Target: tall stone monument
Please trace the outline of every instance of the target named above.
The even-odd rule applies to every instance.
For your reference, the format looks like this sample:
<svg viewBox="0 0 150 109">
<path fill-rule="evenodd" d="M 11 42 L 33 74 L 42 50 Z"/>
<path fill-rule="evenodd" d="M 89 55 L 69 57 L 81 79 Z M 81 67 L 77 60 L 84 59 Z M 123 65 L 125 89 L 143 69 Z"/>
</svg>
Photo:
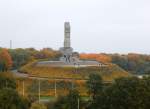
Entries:
<svg viewBox="0 0 150 109">
<path fill-rule="evenodd" d="M 65 22 L 64 25 L 64 48 L 70 48 L 71 43 L 70 42 L 70 23 L 69 22 Z"/>
<path fill-rule="evenodd" d="M 64 47 L 60 48 L 60 52 L 61 52 L 63 56 L 60 58 L 60 62 L 61 61 L 68 63 L 72 63 L 73 61 L 73 56 L 72 58 L 73 52 L 73 48 L 71 47 L 70 36 L 70 29 L 71 31 L 70 27 L 70 23 L 69 22 L 65 22 L 64 25 Z"/>
</svg>

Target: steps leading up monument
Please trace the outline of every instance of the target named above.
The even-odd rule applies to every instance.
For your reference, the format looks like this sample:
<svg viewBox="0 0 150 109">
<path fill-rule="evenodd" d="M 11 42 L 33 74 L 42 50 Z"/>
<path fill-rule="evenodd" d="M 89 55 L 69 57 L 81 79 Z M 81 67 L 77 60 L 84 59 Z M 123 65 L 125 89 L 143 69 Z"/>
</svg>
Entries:
<svg viewBox="0 0 150 109">
<path fill-rule="evenodd" d="M 64 25 L 64 46 L 60 48 L 60 52 L 62 53 L 62 56 L 61 56 L 59 61 L 41 61 L 36 64 L 38 66 L 45 66 L 60 67 L 80 67 L 95 66 L 103 66 L 103 64 L 97 61 L 84 60 L 80 60 L 79 58 L 79 54 L 77 52 L 73 52 L 73 48 L 71 46 L 71 41 L 70 37 L 71 29 L 70 24 L 69 22 L 65 22 Z"/>
</svg>

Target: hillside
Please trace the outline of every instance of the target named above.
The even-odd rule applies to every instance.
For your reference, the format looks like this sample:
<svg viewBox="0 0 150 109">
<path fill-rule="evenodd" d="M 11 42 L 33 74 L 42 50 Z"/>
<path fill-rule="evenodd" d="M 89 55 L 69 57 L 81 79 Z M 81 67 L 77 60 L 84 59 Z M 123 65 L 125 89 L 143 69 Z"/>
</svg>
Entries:
<svg viewBox="0 0 150 109">
<path fill-rule="evenodd" d="M 71 67 L 50 67 L 44 66 L 46 67 L 42 66 L 43 67 L 36 66 L 36 64 L 35 63 L 32 63 L 28 64 L 22 67 L 19 71 L 25 73 L 29 74 L 31 76 L 45 77 L 52 78 L 56 78 L 69 79 L 67 78 L 74 79 L 88 79 L 89 74 L 92 73 L 97 73 L 101 75 L 104 81 L 111 81 L 117 78 L 121 77 L 125 77 L 129 76 L 129 73 L 117 66 L 118 65 L 112 64 L 107 65 L 109 66 L 101 67 L 81 67 L 77 68 Z"/>
</svg>

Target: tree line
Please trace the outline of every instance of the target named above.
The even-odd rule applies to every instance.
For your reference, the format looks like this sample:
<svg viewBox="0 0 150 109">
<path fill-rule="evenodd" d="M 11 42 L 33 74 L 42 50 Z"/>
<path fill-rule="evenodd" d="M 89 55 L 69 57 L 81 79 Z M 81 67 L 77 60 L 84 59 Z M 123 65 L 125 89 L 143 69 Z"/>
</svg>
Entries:
<svg viewBox="0 0 150 109">
<path fill-rule="evenodd" d="M 122 78 L 116 79 L 113 83 L 108 86 L 104 86 L 104 85 L 100 76 L 96 74 L 91 74 L 87 83 L 88 90 L 90 97 L 88 101 L 82 99 L 77 90 L 71 90 L 69 94 L 68 95 L 63 97 L 59 97 L 56 102 L 55 101 L 52 108 L 52 104 L 48 106 L 48 109 L 148 109 L 150 106 L 150 102 L 149 104 L 150 98 L 150 86 L 149 88 L 150 82 L 150 77 L 145 77 L 142 79 L 141 79 L 134 77 Z"/>
<path fill-rule="evenodd" d="M 33 48 L 29 48 L 23 49 L 22 48 L 12 49 L 0 48 L 0 71 L 4 72 L 5 71 L 9 70 L 10 69 L 17 69 L 22 66 L 32 61 L 37 60 L 58 60 L 60 56 L 61 55 L 59 51 L 51 49 L 52 48 L 44 48 L 40 50 L 37 50 Z"/>
<path fill-rule="evenodd" d="M 40 50 L 37 50 L 33 48 L 29 48 L 23 49 L 24 48 L 10 49 L 0 48 L 0 71 L 4 71 L 11 68 L 12 69 L 16 69 L 34 60 L 59 60 L 59 58 L 61 55 L 60 51 L 58 50 L 54 50 L 50 48 L 44 48 Z M 150 55 L 138 54 L 134 53 L 130 53 L 125 55 L 119 54 L 111 54 L 101 53 L 97 54 L 95 53 L 87 54 L 83 53 L 81 54 L 80 55 L 80 59 L 96 60 L 106 64 L 115 64 L 127 71 L 134 74 L 149 74 L 150 72 Z"/>
<path fill-rule="evenodd" d="M 86 54 L 82 53 L 84 54 L 80 54 L 80 58 L 83 59 L 93 59 L 101 62 L 107 64 L 115 64 L 127 71 L 133 74 L 149 74 L 150 72 L 150 55 L 138 54 L 134 53 L 124 54 L 105 54 L 107 53 L 93 54 L 94 53 L 90 54 Z"/>
</svg>

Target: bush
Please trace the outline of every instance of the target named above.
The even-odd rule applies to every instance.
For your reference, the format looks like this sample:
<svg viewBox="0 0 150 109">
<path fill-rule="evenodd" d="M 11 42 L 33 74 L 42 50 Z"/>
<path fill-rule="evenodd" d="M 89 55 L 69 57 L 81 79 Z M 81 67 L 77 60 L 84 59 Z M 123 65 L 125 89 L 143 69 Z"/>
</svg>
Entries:
<svg viewBox="0 0 150 109">
<path fill-rule="evenodd" d="M 29 104 L 26 100 L 26 103 L 25 100 L 24 100 L 18 95 L 17 91 L 13 90 L 15 89 L 7 88 L 3 88 L 5 89 L 1 89 L 0 92 L 0 109 L 28 109 Z"/>
<path fill-rule="evenodd" d="M 40 103 L 32 103 L 31 108 L 29 109 L 47 109 L 47 108 L 44 104 Z"/>
</svg>

